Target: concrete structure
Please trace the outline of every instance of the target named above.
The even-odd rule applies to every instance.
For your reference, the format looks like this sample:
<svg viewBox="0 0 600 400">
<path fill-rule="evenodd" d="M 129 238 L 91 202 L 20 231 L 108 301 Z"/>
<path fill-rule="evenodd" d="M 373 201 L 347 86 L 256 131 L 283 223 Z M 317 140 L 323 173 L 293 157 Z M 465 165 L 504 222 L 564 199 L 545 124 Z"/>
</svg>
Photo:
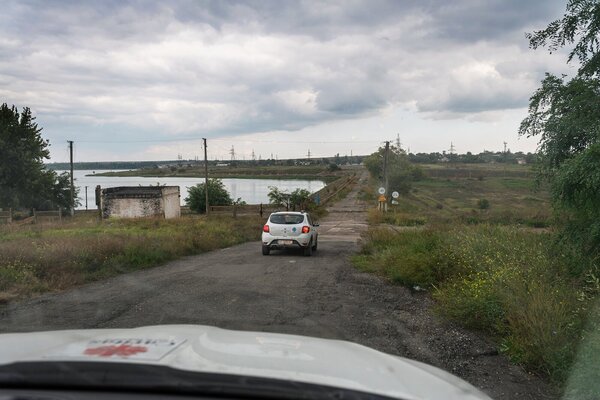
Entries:
<svg viewBox="0 0 600 400">
<path fill-rule="evenodd" d="M 180 201 L 180 191 L 179 186 L 139 186 L 137 187 L 117 187 L 101 189 L 100 203 L 99 208 L 101 209 L 103 218 L 117 217 L 124 218 L 132 218 L 158 216 L 166 218 L 177 218 L 181 216 Z"/>
</svg>

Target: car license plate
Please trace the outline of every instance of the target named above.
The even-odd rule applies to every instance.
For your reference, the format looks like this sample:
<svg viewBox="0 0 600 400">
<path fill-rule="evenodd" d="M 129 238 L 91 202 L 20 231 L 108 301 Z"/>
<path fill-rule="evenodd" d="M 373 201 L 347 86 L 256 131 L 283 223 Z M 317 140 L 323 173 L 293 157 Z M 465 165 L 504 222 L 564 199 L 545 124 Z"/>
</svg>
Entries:
<svg viewBox="0 0 600 400">
<path fill-rule="evenodd" d="M 290 245 L 294 242 L 291 240 L 279 240 L 279 244 L 288 245 Z"/>
</svg>

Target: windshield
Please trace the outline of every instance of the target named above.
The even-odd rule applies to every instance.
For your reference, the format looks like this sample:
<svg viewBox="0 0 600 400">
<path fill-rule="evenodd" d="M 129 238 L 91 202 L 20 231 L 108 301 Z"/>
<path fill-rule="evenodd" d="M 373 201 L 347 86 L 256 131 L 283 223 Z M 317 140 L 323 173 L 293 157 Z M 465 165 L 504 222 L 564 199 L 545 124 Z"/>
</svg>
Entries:
<svg viewBox="0 0 600 400">
<path fill-rule="evenodd" d="M 51 1 L 3 1 L 0 10 L 0 367 L 18 362 L 120 362 L 342 387 L 383 396 L 426 399 L 457 395 L 467 383 L 479 390 L 475 398 L 515 399 L 598 398 L 600 382 L 600 0 L 336 0 L 187 0 Z M 441 370 L 461 378 L 444 380 Z"/>
<path fill-rule="evenodd" d="M 270 222 L 276 224 L 299 224 L 303 222 L 304 220 L 304 215 L 292 214 L 273 214 L 270 218 Z"/>
</svg>

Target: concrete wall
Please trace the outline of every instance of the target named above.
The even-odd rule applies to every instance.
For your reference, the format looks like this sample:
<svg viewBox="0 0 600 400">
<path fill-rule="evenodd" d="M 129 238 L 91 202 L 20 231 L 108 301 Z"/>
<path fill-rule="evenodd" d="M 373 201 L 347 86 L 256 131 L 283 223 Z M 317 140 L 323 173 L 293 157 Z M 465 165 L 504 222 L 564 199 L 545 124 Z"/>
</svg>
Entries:
<svg viewBox="0 0 600 400">
<path fill-rule="evenodd" d="M 164 187 L 162 191 L 162 207 L 164 211 L 164 217 L 167 219 L 174 218 L 178 218 L 181 216 L 180 197 L 180 192 L 178 186 L 173 186 L 171 187 Z"/>
<path fill-rule="evenodd" d="M 101 206 L 103 218 L 117 217 L 124 218 L 132 218 L 158 216 L 169 218 L 178 218 L 180 215 L 179 190 L 179 186 L 159 187 L 121 187 L 102 189 Z"/>
</svg>

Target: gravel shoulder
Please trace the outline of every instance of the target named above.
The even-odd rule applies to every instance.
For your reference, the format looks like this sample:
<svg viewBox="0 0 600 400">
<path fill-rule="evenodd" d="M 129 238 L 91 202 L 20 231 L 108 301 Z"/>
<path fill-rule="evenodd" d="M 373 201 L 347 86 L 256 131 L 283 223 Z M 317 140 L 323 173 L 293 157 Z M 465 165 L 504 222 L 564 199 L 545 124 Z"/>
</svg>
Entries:
<svg viewBox="0 0 600 400">
<path fill-rule="evenodd" d="M 543 380 L 528 374 L 497 353 L 493 344 L 485 338 L 441 320 L 432 311 L 432 301 L 427 292 L 415 292 L 403 287 L 390 285 L 379 277 L 357 271 L 350 265 L 349 256 L 359 250 L 360 234 L 366 227 L 365 205 L 358 199 L 358 185 L 347 197 L 331 207 L 328 216 L 321 221 L 319 249 L 313 257 L 302 257 L 300 252 L 273 252 L 267 257 L 261 255 L 259 242 L 253 242 L 178 260 L 156 268 L 127 274 L 57 294 L 48 294 L 20 303 L 13 303 L 0 307 L 0 332 L 17 332 L 43 330 L 95 328 L 122 328 L 161 324 L 206 324 L 224 328 L 289 333 L 353 341 L 385 352 L 415 359 L 443 368 L 465 379 L 496 399 L 553 399 L 558 397 Z"/>
</svg>

